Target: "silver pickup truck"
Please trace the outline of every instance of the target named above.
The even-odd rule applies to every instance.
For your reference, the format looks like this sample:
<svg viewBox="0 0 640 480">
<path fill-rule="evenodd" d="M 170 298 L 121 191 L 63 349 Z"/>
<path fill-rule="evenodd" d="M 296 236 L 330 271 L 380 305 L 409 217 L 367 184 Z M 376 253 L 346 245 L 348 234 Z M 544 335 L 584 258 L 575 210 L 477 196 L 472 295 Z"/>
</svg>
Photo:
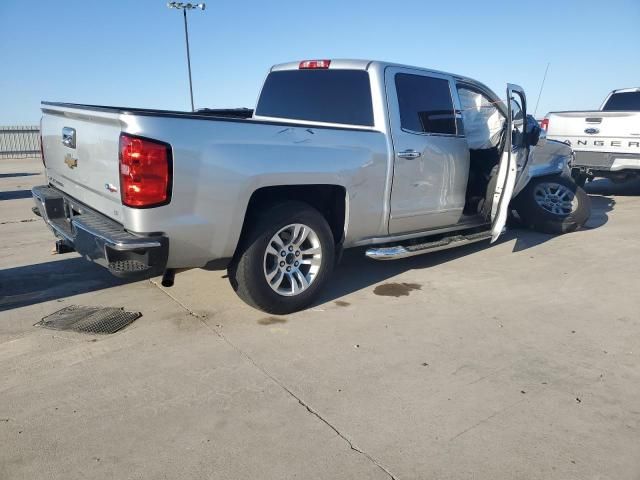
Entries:
<svg viewBox="0 0 640 480">
<path fill-rule="evenodd" d="M 628 179 L 640 177 L 640 88 L 626 88 L 612 91 L 605 99 L 600 109 L 595 111 L 571 111 L 549 112 L 542 122 L 542 127 L 547 130 L 548 138 L 564 142 L 571 146 L 575 153 L 575 158 L 571 164 L 572 174 L 580 186 L 596 177 L 605 177 L 617 182 L 622 182 Z"/>
<path fill-rule="evenodd" d="M 343 249 L 365 245 L 368 258 L 390 260 L 484 240 L 496 241 L 514 210 L 525 224 L 546 232 L 563 233 L 579 228 L 589 216 L 589 198 L 570 178 L 567 163 L 573 153 L 566 144 L 545 141 L 544 133 L 526 112 L 526 97 L 520 86 L 508 85 L 505 103 L 484 85 L 466 77 L 409 66 L 363 60 L 313 60 L 273 66 L 266 78 L 255 111 L 245 109 L 184 112 L 43 102 L 41 127 L 43 158 L 49 184 L 32 189 L 38 211 L 55 234 L 59 251 L 74 250 L 122 277 L 164 275 L 163 284 L 171 285 L 175 269 L 198 267 L 228 270 L 231 286 L 244 301 L 257 308 L 282 315 L 308 306 L 322 289 Z"/>
</svg>

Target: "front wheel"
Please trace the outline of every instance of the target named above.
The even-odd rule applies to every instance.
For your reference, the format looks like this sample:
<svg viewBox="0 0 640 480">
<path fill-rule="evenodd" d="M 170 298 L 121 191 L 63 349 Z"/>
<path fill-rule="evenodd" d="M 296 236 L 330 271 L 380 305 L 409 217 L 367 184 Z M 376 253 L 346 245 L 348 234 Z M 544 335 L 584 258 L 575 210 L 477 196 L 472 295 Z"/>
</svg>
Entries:
<svg viewBox="0 0 640 480">
<path fill-rule="evenodd" d="M 285 314 L 300 310 L 312 303 L 330 275 L 334 263 L 335 253 L 335 240 L 326 219 L 315 209 L 305 203 L 289 201 L 272 207 L 263 213 L 254 227 L 247 231 L 236 255 L 229 268 L 229 278 L 232 286 L 240 298 L 253 307 L 273 314 Z"/>
<path fill-rule="evenodd" d="M 562 234 L 574 231 L 581 227 L 588 221 L 591 211 L 590 199 L 584 190 L 575 184 L 574 180 L 561 176 L 533 178 L 515 200 L 515 208 L 523 223 L 538 231 L 553 234 Z"/>
</svg>

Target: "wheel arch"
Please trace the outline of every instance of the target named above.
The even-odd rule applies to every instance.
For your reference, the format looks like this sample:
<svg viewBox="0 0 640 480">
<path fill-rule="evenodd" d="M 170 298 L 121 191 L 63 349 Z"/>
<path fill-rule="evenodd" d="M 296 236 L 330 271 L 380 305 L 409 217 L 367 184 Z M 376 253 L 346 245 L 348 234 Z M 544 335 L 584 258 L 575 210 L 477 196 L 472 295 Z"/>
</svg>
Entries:
<svg viewBox="0 0 640 480">
<path fill-rule="evenodd" d="M 327 184 L 301 184 L 297 185 L 278 185 L 261 187 L 253 192 L 248 202 L 243 221 L 240 237 L 239 244 L 245 236 L 250 225 L 252 225 L 260 213 L 271 206 L 288 201 L 300 201 L 306 203 L 320 212 L 329 223 L 336 245 L 341 245 L 344 239 L 346 228 L 346 222 L 348 218 L 348 202 L 346 189 L 343 185 Z"/>
</svg>

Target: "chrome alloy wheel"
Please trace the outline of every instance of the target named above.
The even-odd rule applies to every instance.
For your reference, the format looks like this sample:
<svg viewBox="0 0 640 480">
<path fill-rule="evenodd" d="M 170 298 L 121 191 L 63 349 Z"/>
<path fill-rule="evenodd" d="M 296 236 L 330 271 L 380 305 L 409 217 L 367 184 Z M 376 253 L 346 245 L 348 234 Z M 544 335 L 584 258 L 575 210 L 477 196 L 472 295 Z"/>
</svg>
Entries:
<svg viewBox="0 0 640 480">
<path fill-rule="evenodd" d="M 301 224 L 290 224 L 280 229 L 270 240 L 264 255 L 264 272 L 265 278 L 270 287 L 277 293 L 284 296 L 294 296 L 306 291 L 314 281 L 320 270 L 322 259 L 322 251 L 320 241 L 316 232 L 308 226 Z"/>
<path fill-rule="evenodd" d="M 557 183 L 550 182 L 537 184 L 534 190 L 534 198 L 537 204 L 546 211 L 555 215 L 563 216 L 567 216 L 573 212 L 578 206 L 578 201 L 574 193 L 570 189 L 563 185 Z"/>
</svg>

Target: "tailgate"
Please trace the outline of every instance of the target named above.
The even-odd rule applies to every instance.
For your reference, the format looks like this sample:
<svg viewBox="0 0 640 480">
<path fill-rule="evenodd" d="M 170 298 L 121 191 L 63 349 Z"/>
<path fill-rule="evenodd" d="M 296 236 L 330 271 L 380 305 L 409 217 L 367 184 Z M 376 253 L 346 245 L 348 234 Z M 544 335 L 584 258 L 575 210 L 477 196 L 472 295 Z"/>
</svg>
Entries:
<svg viewBox="0 0 640 480">
<path fill-rule="evenodd" d="M 119 180 L 119 138 L 122 127 L 119 114 L 111 112 L 103 112 L 74 108 L 43 105 L 43 114 L 41 126 L 42 138 L 47 177 L 50 183 L 72 197 L 115 220 L 121 221 L 122 213 Z"/>
<path fill-rule="evenodd" d="M 640 112 L 614 112 L 593 111 L 589 112 L 553 112 L 548 115 L 548 138 L 562 141 L 569 142 L 575 151 L 590 151 L 620 153 L 640 153 Z"/>
</svg>

